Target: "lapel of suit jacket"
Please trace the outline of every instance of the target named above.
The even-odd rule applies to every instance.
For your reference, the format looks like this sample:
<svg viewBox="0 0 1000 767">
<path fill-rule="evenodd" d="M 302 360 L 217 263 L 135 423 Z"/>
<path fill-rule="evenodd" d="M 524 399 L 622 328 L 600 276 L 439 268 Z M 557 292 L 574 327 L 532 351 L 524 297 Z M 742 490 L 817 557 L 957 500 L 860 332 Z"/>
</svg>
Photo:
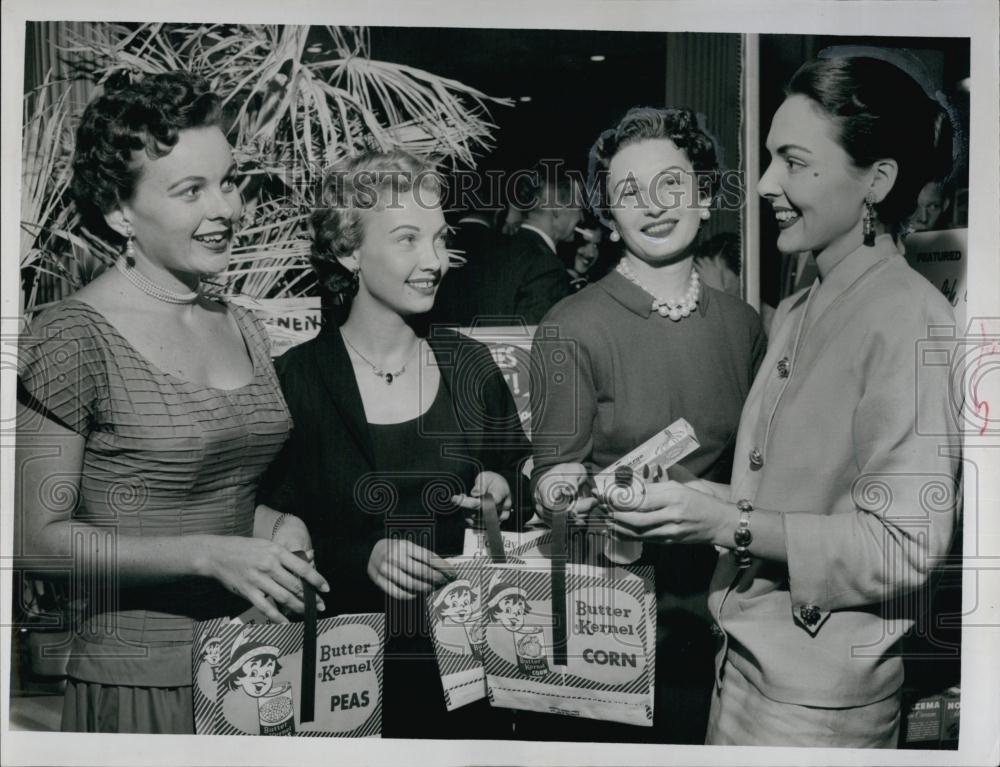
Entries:
<svg viewBox="0 0 1000 767">
<path fill-rule="evenodd" d="M 315 360 L 323 381 L 327 388 L 333 405 L 361 454 L 371 469 L 375 469 L 374 451 L 363 404 L 351 361 L 339 330 L 335 326 L 321 330 L 319 337 L 323 342 L 315 346 Z"/>
<path fill-rule="evenodd" d="M 521 229 L 518 234 L 524 237 L 526 243 L 530 249 L 534 251 L 534 257 L 551 256 L 555 255 L 542 236 L 535 231 L 530 229 Z"/>
</svg>

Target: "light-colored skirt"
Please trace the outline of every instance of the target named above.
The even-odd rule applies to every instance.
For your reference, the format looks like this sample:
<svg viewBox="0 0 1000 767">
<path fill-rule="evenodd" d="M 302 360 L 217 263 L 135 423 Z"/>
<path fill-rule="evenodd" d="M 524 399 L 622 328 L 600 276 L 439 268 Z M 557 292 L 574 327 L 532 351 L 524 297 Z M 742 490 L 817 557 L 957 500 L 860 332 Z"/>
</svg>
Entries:
<svg viewBox="0 0 1000 767">
<path fill-rule="evenodd" d="M 70 677 L 67 681 L 61 725 L 63 731 L 76 732 L 167 734 L 195 734 L 191 686 L 171 688 L 105 685 L 77 680 Z"/>
<path fill-rule="evenodd" d="M 707 745 L 775 746 L 866 748 L 896 748 L 898 743 L 900 712 L 900 696 L 898 692 L 880 701 L 862 706 L 845 708 L 822 708 L 783 703 L 765 697 L 730 663 L 725 664 L 722 689 L 713 691 L 706 741 Z"/>
</svg>

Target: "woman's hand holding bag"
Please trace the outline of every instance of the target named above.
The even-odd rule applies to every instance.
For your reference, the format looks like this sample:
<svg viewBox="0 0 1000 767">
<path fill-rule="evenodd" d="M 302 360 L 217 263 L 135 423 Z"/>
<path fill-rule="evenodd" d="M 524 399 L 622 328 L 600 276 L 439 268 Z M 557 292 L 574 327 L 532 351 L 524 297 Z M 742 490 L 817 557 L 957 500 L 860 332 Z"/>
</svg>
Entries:
<svg viewBox="0 0 1000 767">
<path fill-rule="evenodd" d="M 464 509 L 477 512 L 477 514 L 469 515 L 466 521 L 468 525 L 476 527 L 480 526 L 478 517 L 481 513 L 483 496 L 489 494 L 495 500 L 500 523 L 506 520 L 510 517 L 512 506 L 512 500 L 508 481 L 501 475 L 491 471 L 484 471 L 478 474 L 474 482 L 472 491 L 469 495 L 461 494 L 452 497 L 452 502 Z"/>
<path fill-rule="evenodd" d="M 322 593 L 329 593 L 329 585 L 314 567 L 280 544 L 259 538 L 232 536 L 197 536 L 203 539 L 204 553 L 198 556 L 201 561 L 197 569 L 199 573 L 216 579 L 231 591 L 243 597 L 275 623 L 285 623 L 289 621 L 275 605 L 281 606 L 294 613 L 302 613 L 304 609 L 301 580 L 305 580 Z M 191 544 L 198 545 L 192 539 Z"/>
<path fill-rule="evenodd" d="M 427 593 L 457 577 L 453 567 L 433 552 L 408 540 L 384 538 L 378 541 L 373 548 L 368 563 L 367 572 L 370 579 L 387 594 L 397 599 L 406 600 L 412 599 L 419 594 Z"/>
</svg>

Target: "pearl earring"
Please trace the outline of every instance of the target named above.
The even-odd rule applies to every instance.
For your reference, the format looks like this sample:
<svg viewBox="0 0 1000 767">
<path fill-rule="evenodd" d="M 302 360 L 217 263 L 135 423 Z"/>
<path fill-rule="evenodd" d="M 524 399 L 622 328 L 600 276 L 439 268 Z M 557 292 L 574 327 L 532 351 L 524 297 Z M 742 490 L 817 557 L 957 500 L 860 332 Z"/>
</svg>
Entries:
<svg viewBox="0 0 1000 767">
<path fill-rule="evenodd" d="M 700 218 L 703 220 L 707 220 L 710 218 L 711 214 L 710 210 L 707 208 L 703 208 L 700 213 Z"/>
<path fill-rule="evenodd" d="M 619 242 L 621 238 L 620 234 L 616 229 L 612 229 L 611 234 L 610 232 L 609 239 L 613 242 Z"/>
</svg>

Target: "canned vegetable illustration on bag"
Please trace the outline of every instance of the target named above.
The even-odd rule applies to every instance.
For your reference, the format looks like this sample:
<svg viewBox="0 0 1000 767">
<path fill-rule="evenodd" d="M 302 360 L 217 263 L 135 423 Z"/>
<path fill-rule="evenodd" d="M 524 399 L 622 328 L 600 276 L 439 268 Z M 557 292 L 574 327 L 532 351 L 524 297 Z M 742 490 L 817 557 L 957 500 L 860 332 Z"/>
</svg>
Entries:
<svg viewBox="0 0 1000 767">
<path fill-rule="evenodd" d="M 541 626 L 525 626 L 526 614 L 530 612 L 526 592 L 520 586 L 504 581 L 499 581 L 493 585 L 487 603 L 487 612 L 490 619 L 497 622 L 513 635 L 515 651 L 520 671 L 532 676 L 540 676 L 549 672 Z"/>
</svg>

